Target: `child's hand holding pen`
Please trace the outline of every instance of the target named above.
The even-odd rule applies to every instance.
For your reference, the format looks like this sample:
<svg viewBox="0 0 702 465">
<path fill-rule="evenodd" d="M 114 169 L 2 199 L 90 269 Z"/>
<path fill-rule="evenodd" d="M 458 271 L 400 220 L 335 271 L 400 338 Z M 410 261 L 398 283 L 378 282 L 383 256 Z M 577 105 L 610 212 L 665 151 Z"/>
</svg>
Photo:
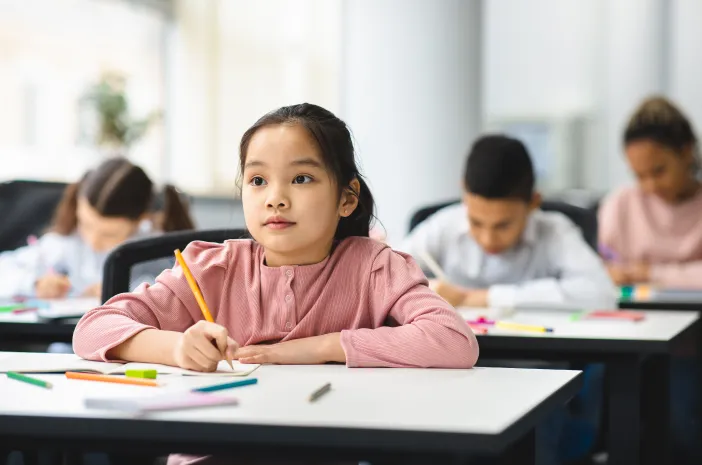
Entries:
<svg viewBox="0 0 702 465">
<path fill-rule="evenodd" d="M 435 292 L 445 299 L 448 303 L 455 307 L 459 306 L 484 307 L 488 306 L 488 292 L 484 289 L 467 289 L 451 284 L 448 280 L 443 270 L 430 254 L 423 252 L 419 257 L 427 266 L 437 278 L 429 281 L 429 287 Z"/>
<path fill-rule="evenodd" d="M 598 248 L 601 256 L 606 263 L 610 277 L 616 285 L 625 285 L 645 283 L 650 281 L 649 271 L 650 267 L 647 262 L 624 263 L 619 255 L 615 250 L 604 245 L 600 244 Z"/>
<path fill-rule="evenodd" d="M 175 347 L 173 355 L 176 363 L 182 368 L 205 372 L 211 372 L 215 371 L 219 362 L 223 359 L 223 354 L 231 361 L 239 346 L 228 334 L 227 329 L 220 325 L 204 320 L 200 320 L 181 334 Z"/>
<path fill-rule="evenodd" d="M 57 273 L 50 271 L 50 272 L 36 281 L 35 288 L 36 297 L 42 299 L 66 298 L 71 288 L 71 283 L 69 279 L 66 275 Z"/>
</svg>

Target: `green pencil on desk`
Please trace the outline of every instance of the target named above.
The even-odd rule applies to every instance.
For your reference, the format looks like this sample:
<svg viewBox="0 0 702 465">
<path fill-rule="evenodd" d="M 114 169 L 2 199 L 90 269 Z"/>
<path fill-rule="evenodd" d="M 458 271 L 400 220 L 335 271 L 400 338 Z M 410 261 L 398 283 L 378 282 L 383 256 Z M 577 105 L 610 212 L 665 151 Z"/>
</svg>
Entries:
<svg viewBox="0 0 702 465">
<path fill-rule="evenodd" d="M 6 373 L 8 378 L 34 385 L 45 388 L 50 389 L 53 387 L 52 383 L 36 378 L 31 377 L 24 375 L 20 373 L 10 371 Z"/>
</svg>

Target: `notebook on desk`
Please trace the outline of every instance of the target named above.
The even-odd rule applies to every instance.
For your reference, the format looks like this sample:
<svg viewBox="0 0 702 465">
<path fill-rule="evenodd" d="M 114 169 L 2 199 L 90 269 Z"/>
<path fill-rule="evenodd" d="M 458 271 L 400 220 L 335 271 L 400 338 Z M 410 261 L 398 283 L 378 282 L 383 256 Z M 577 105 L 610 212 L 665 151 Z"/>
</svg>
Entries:
<svg viewBox="0 0 702 465">
<path fill-rule="evenodd" d="M 224 377 L 247 376 L 261 365 L 255 364 L 243 364 L 233 360 L 233 371 L 224 360 L 220 362 L 215 372 L 201 372 L 164 365 L 132 362 L 124 364 L 89 361 L 72 354 L 19 353 L 11 353 L 7 354 L 0 354 L 0 373 L 5 373 L 9 371 L 14 371 L 24 373 L 63 373 L 69 371 L 75 371 L 111 375 L 122 375 L 128 370 L 144 370 L 149 369 L 156 370 L 160 374 L 195 376 L 217 376 Z"/>
</svg>

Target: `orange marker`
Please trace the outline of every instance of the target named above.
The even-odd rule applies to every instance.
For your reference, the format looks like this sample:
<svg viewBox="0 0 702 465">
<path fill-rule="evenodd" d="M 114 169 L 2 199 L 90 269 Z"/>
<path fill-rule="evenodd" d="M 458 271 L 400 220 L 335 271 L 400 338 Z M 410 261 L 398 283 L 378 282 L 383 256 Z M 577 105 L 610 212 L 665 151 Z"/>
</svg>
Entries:
<svg viewBox="0 0 702 465">
<path fill-rule="evenodd" d="M 195 298 L 206 321 L 214 323 L 214 320 L 208 308 L 201 291 L 186 263 L 180 251 L 177 248 L 174 252 L 177 261 L 181 267 L 191 290 Z M 227 354 L 225 348 L 225 358 L 230 367 L 233 371 L 233 366 L 231 358 Z"/>
<path fill-rule="evenodd" d="M 65 376 L 70 379 L 74 379 L 90 381 L 107 382 L 113 383 L 134 385 L 156 387 L 160 386 L 158 382 L 142 379 L 128 378 L 124 378 L 111 375 L 102 375 L 78 372 L 66 372 Z"/>
</svg>

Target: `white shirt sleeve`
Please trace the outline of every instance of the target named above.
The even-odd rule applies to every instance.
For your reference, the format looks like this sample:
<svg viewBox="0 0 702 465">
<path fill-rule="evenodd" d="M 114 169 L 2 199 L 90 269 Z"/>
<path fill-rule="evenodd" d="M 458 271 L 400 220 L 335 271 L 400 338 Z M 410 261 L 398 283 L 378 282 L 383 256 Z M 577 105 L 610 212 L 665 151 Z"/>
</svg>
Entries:
<svg viewBox="0 0 702 465">
<path fill-rule="evenodd" d="M 529 280 L 517 285 L 495 285 L 490 287 L 488 293 L 488 302 L 491 307 L 511 308 L 544 304 L 560 304 L 588 309 L 593 308 L 615 308 L 617 300 L 616 290 L 601 260 L 583 239 L 580 230 L 571 222 L 557 222 L 552 235 L 548 242 L 546 258 L 554 271 L 554 277 Z"/>
<path fill-rule="evenodd" d="M 66 248 L 66 243 L 71 238 L 54 233 L 48 233 L 43 236 L 34 244 L 0 254 L 0 293 L 1 297 L 25 296 L 30 297 L 34 296 L 35 284 L 38 279 L 47 274 L 49 270 L 61 264 Z"/>
<path fill-rule="evenodd" d="M 446 242 L 445 237 L 446 233 L 452 229 L 450 226 L 450 216 L 446 214 L 448 212 L 441 211 L 431 216 L 415 227 L 411 233 L 406 237 L 397 250 L 407 253 L 413 256 L 424 272 L 432 277 L 434 274 L 422 258 L 423 253 L 430 255 L 439 266 L 444 267 L 443 259 L 444 249 Z"/>
</svg>

